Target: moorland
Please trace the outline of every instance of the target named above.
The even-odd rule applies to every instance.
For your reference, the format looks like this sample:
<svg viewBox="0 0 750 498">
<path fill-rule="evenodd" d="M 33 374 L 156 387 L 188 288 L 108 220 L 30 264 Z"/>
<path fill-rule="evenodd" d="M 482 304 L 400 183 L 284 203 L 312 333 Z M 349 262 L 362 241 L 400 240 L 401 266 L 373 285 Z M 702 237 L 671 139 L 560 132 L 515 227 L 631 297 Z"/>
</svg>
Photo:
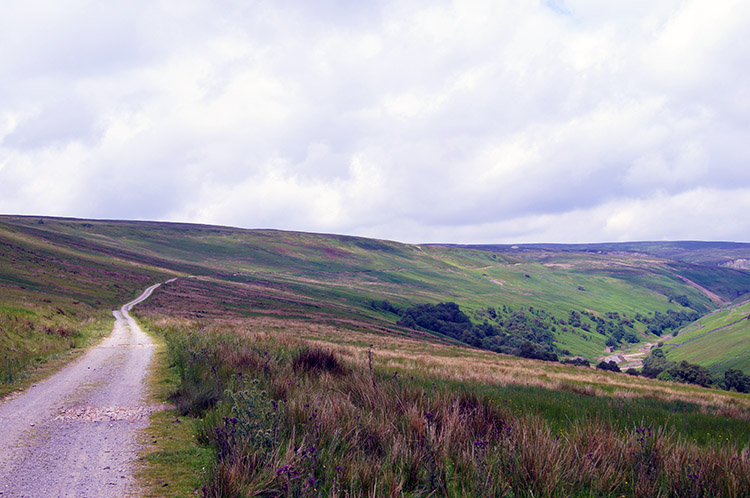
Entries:
<svg viewBox="0 0 750 498">
<path fill-rule="evenodd" d="M 1 386 L 7 392 L 28 381 L 41 367 L 63 360 L 111 329 L 111 311 L 148 286 L 171 279 L 135 310 L 141 324 L 163 343 L 153 380 L 156 394 L 168 398 L 175 408 L 154 416 L 151 444 L 143 455 L 143 478 L 154 496 L 179 496 L 197 491 L 209 496 L 747 496 L 750 488 L 750 396 L 742 393 L 749 370 L 747 348 L 750 278 L 740 262 L 750 258 L 750 244 L 679 242 L 579 245 L 456 246 L 409 244 L 345 236 L 181 224 L 5 216 L 0 218 L 0 270 Z"/>
</svg>

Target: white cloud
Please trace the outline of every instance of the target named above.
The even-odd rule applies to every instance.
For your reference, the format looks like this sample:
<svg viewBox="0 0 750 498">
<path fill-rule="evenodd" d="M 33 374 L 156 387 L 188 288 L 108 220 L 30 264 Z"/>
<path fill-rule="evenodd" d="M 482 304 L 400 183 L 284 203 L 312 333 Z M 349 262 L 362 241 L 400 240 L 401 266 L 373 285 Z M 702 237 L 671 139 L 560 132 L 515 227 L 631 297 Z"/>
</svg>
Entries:
<svg viewBox="0 0 750 498">
<path fill-rule="evenodd" d="M 715 204 L 723 197 L 744 206 L 744 189 L 749 187 L 750 93 L 747 86 L 750 8 L 742 1 L 672 0 L 605 3 L 589 0 L 514 2 L 471 0 L 452 2 L 375 2 L 365 5 L 323 1 L 314 6 L 294 0 L 273 2 L 139 1 L 115 6 L 80 0 L 63 3 L 36 1 L 0 5 L 0 211 L 98 217 L 163 219 L 350 233 L 412 241 L 588 241 L 636 238 L 722 238 L 746 240 L 747 227 L 738 215 Z M 689 212 L 689 218 L 668 213 Z"/>
</svg>

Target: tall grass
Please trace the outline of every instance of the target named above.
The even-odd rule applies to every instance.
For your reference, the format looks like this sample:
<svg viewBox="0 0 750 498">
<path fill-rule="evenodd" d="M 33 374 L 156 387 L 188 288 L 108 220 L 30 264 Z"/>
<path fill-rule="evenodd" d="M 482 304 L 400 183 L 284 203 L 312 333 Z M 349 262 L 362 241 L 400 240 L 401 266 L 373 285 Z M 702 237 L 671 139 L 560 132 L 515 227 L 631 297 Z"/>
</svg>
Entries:
<svg viewBox="0 0 750 498">
<path fill-rule="evenodd" d="M 183 412 L 197 415 L 197 441 L 215 448 L 217 457 L 203 488 L 204 497 L 286 496 L 380 497 L 403 496 L 597 497 L 601 496 L 666 497 L 750 496 L 750 451 L 745 443 L 712 441 L 700 444 L 682 436 L 673 425 L 623 425 L 617 418 L 575 416 L 574 406 L 566 423 L 551 422 L 544 412 L 493 395 L 492 389 L 470 382 L 431 381 L 428 377 L 368 367 L 370 362 L 350 362 L 332 350 L 282 336 L 216 333 L 206 330 L 186 333 L 178 327 L 165 330 L 173 365 L 181 374 L 181 385 L 175 397 Z M 592 397 L 590 393 L 568 392 L 569 397 Z"/>
<path fill-rule="evenodd" d="M 54 311 L 41 315 L 34 312 L 18 308 L 0 307 L 0 391 L 14 385 L 27 376 L 30 368 L 46 362 L 50 357 L 84 345 L 94 333 L 97 326 L 100 322 L 92 318 L 75 319 Z"/>
</svg>

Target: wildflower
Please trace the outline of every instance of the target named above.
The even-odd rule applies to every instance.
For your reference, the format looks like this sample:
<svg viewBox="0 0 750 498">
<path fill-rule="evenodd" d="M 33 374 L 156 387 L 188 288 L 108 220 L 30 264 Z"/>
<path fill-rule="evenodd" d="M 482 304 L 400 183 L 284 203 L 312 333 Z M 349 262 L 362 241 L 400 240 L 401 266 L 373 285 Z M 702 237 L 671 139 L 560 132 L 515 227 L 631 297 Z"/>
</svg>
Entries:
<svg viewBox="0 0 750 498">
<path fill-rule="evenodd" d="M 475 441 L 474 444 L 474 446 L 478 449 L 482 450 L 488 447 L 489 443 L 488 441 Z"/>
<path fill-rule="evenodd" d="M 279 476 L 285 473 L 288 473 L 290 468 L 288 465 L 284 465 L 284 466 L 278 469 L 277 468 L 276 475 Z"/>
</svg>

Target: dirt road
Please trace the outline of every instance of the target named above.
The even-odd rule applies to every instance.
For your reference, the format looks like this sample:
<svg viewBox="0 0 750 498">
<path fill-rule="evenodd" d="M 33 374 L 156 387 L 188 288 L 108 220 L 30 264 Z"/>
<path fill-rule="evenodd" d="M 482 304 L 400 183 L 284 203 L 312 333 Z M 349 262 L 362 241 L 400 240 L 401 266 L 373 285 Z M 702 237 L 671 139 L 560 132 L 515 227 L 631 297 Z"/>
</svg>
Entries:
<svg viewBox="0 0 750 498">
<path fill-rule="evenodd" d="M 148 426 L 148 415 L 154 408 L 145 402 L 145 377 L 153 352 L 153 342 L 136 324 L 127 312 L 136 304 L 148 298 L 160 283 L 145 290 L 142 295 L 113 313 L 116 319 L 113 331 L 104 341 L 58 373 L 17 396 L 0 403 L 0 497 L 88 497 L 95 498 L 137 496 L 133 475 L 133 466 L 138 450 L 136 439 L 137 431 Z"/>
</svg>

